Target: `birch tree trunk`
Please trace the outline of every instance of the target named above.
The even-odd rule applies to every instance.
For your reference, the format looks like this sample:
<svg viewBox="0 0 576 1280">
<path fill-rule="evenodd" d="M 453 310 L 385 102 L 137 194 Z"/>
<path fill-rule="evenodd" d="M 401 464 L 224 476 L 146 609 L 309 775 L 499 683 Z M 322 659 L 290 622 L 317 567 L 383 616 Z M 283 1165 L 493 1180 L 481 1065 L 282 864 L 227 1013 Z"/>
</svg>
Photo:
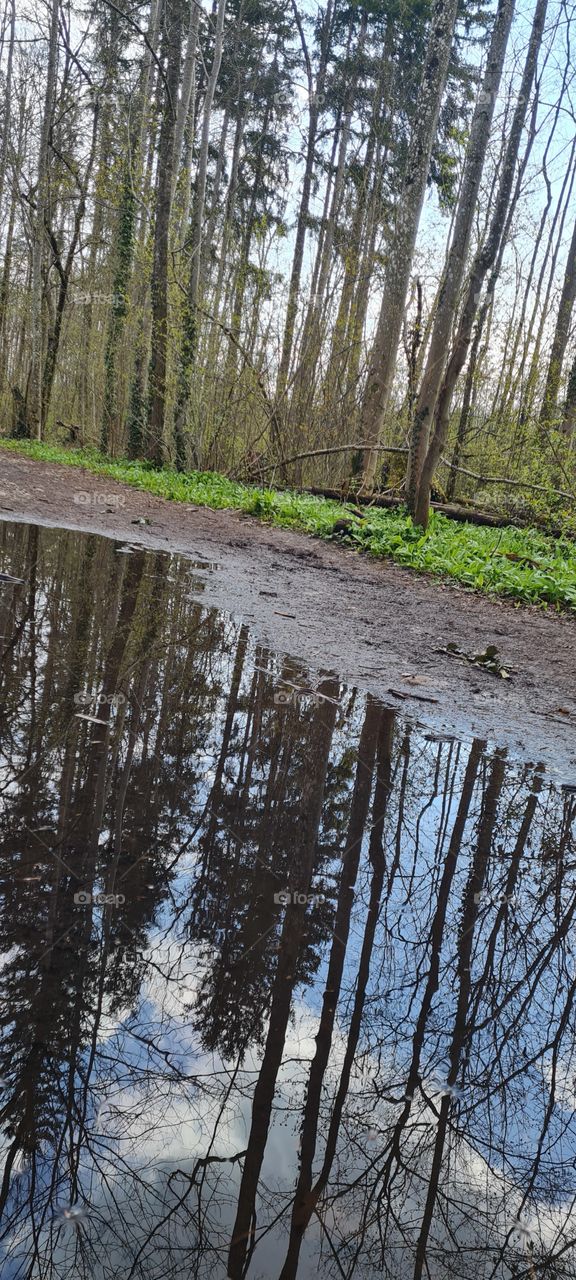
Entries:
<svg viewBox="0 0 576 1280">
<path fill-rule="evenodd" d="M 177 151 L 177 164 L 181 163 L 181 172 L 177 179 L 176 202 L 177 211 L 176 224 L 176 232 L 179 241 L 185 238 L 189 224 L 192 183 L 193 156 L 196 128 L 196 119 L 198 92 L 200 79 L 198 66 L 199 60 L 198 42 L 199 36 L 200 6 L 194 5 L 196 18 L 189 36 L 184 64 L 182 98 L 187 97 L 187 114 L 182 119 L 182 137 L 179 144 L 182 151 Z M 194 56 L 192 60 L 192 46 L 194 41 Z M 177 125 L 177 147 L 178 145 L 178 123 Z"/>
<path fill-rule="evenodd" d="M 199 3 L 194 2 L 191 4 L 182 74 L 182 84 L 176 119 L 174 153 L 175 159 L 172 194 L 174 199 L 180 163 L 182 158 L 184 138 L 191 111 L 194 111 L 196 76 L 196 60 L 201 8 Z"/>
<path fill-rule="evenodd" d="M 465 363 L 484 280 L 497 256 L 506 222 L 521 138 L 534 79 L 539 51 L 542 41 L 548 0 L 538 0 L 535 12 L 520 90 L 502 166 L 499 185 L 487 239 L 475 257 L 468 284 L 461 316 L 437 402 L 433 432 L 418 480 L 414 487 L 410 509 L 415 523 L 426 529 L 429 518 L 431 481 L 447 436 L 451 403 L 456 383 Z"/>
<path fill-rule="evenodd" d="M 419 91 L 415 123 L 411 140 L 407 169 L 398 199 L 396 217 L 389 253 L 385 290 L 369 367 L 367 384 L 362 406 L 360 432 L 362 440 L 377 446 L 389 403 L 417 233 L 423 204 L 442 97 L 446 83 L 458 5 L 457 0 L 434 0 L 426 59 Z M 370 487 L 373 483 L 379 453 L 373 450 L 365 450 L 362 457 L 362 475 L 364 484 Z"/>
<path fill-rule="evenodd" d="M 414 412 L 407 486 L 408 507 L 413 507 L 416 488 L 427 448 L 430 428 L 441 383 L 445 359 L 465 269 L 481 179 L 484 168 L 493 117 L 514 10 L 515 0 L 500 0 L 494 24 L 484 77 L 473 116 L 451 246 L 441 288 L 424 372 Z"/>
<path fill-rule="evenodd" d="M 9 345 L 6 339 L 6 324 L 8 311 L 15 226 L 18 198 L 20 176 L 23 162 L 23 144 L 26 115 L 26 102 L 22 95 L 19 105 L 18 131 L 14 156 L 9 207 L 7 211 L 7 226 L 2 269 L 0 280 L 0 395 L 8 375 Z"/>
</svg>

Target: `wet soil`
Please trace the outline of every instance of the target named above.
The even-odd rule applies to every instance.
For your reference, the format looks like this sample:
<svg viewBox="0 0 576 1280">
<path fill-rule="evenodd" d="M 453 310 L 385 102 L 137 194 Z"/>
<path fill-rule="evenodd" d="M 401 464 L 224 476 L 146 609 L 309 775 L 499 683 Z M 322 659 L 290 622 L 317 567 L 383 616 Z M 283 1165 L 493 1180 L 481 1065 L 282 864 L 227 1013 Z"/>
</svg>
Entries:
<svg viewBox="0 0 576 1280">
<path fill-rule="evenodd" d="M 170 550 L 210 565 L 202 600 L 249 622 L 253 633 L 263 644 L 299 657 L 314 671 L 333 671 L 350 684 L 369 691 L 421 723 L 461 735 L 475 735 L 508 747 L 515 756 L 534 761 L 543 760 L 566 781 L 576 762 L 576 618 L 485 597 L 405 570 L 388 562 L 374 562 L 351 551 L 284 530 L 273 529 L 243 514 L 172 503 L 89 473 L 2 454 L 0 517 L 93 532 L 144 547 Z M 513 678 L 507 682 L 476 666 L 437 651 L 452 642 L 471 654 L 494 644 Z"/>
</svg>

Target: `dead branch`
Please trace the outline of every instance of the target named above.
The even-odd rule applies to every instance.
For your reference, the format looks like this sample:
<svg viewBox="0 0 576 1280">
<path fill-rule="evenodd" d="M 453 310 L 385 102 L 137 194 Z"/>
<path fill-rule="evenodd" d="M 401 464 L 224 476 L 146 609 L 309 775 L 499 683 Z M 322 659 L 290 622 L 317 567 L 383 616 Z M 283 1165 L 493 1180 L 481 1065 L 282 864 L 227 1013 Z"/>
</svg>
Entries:
<svg viewBox="0 0 576 1280">
<path fill-rule="evenodd" d="M 347 444 L 299 453 L 281 461 L 275 461 L 258 467 L 259 472 L 268 471 L 287 464 L 305 459 L 332 455 L 337 453 L 361 451 L 369 447 L 374 452 L 398 454 L 405 454 L 409 451 L 407 447 L 399 447 L 358 444 Z"/>
<path fill-rule="evenodd" d="M 259 474 L 301 460 L 327 456 L 338 453 L 359 451 L 369 448 L 374 452 L 404 455 L 408 453 L 408 448 L 399 446 L 369 445 L 361 444 L 347 444 L 302 452 L 280 461 L 271 462 L 259 467 Z M 501 485 L 554 495 L 576 503 L 576 495 L 548 486 L 539 485 L 534 483 L 495 476 L 485 476 L 462 467 L 454 467 L 450 461 L 441 456 L 440 461 L 451 470 L 474 479 L 480 483 Z"/>
<path fill-rule="evenodd" d="M 541 527 L 545 532 L 555 536 L 570 536 L 561 526 L 538 523 L 534 518 L 530 520 L 518 517 L 504 516 L 495 511 L 483 511 L 476 508 L 440 502 L 432 502 L 431 507 L 436 511 L 456 521 L 497 528 L 506 528 L 512 526 L 523 528 Z M 364 495 L 353 493 L 353 505 L 384 509 L 397 509 L 403 507 L 405 503 L 402 497 L 384 494 Z M 332 488 L 310 487 L 298 491 L 335 500 L 345 503 L 349 501 L 348 497 L 340 490 Z"/>
<path fill-rule="evenodd" d="M 452 470 L 472 478 L 484 484 L 497 484 L 509 487 L 515 487 L 557 496 L 572 501 L 576 501 L 576 495 L 547 486 L 538 485 L 528 482 L 492 476 L 483 476 L 470 470 L 460 467 L 455 467 L 445 458 L 441 456 L 440 461 L 446 466 Z"/>
</svg>

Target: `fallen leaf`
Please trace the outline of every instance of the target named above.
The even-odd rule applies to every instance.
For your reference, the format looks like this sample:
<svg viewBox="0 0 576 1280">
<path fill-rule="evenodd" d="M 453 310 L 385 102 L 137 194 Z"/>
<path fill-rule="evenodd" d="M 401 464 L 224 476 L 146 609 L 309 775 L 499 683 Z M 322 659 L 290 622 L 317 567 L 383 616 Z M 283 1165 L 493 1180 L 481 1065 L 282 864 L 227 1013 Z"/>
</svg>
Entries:
<svg viewBox="0 0 576 1280">
<path fill-rule="evenodd" d="M 503 679 L 511 679 L 510 672 L 502 666 L 496 645 L 488 645 L 484 651 L 476 654 L 470 654 L 460 649 L 455 642 L 449 642 L 446 646 L 435 649 L 434 652 L 456 657 L 478 666 Z"/>
</svg>

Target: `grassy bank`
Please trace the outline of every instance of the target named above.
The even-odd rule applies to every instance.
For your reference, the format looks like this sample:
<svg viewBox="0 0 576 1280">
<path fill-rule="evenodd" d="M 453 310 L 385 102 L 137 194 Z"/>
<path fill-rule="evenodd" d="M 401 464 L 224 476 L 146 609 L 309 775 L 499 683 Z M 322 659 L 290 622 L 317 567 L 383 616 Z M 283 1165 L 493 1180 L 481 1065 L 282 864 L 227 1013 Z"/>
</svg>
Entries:
<svg viewBox="0 0 576 1280">
<path fill-rule="evenodd" d="M 0 440 L 2 448 L 28 457 L 76 466 L 170 500 L 207 506 L 211 508 L 241 510 L 277 526 L 301 531 L 324 538 L 341 538 L 346 544 L 376 557 L 390 558 L 401 565 L 455 580 L 471 588 L 525 602 L 551 604 L 559 608 L 576 609 L 576 544 L 567 538 L 555 538 L 535 530 L 514 528 L 496 529 L 455 522 L 434 512 L 426 535 L 414 527 L 404 511 L 367 509 L 364 519 L 351 515 L 347 504 L 295 492 L 274 491 L 241 484 L 215 473 L 192 472 L 182 475 L 170 470 L 153 470 L 144 462 L 112 461 L 91 450 L 73 450 L 36 442 Z M 345 519 L 349 527 L 335 532 L 335 524 Z"/>
</svg>

